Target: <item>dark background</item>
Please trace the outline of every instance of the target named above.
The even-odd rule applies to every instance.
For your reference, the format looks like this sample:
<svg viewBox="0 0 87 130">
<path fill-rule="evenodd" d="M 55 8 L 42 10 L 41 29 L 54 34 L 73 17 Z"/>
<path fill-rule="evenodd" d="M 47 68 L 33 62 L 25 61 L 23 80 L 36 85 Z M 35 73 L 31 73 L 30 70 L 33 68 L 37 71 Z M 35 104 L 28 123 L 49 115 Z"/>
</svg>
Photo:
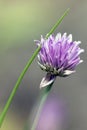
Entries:
<svg viewBox="0 0 87 130">
<path fill-rule="evenodd" d="M 62 33 L 66 32 L 73 35 L 73 40 L 82 40 L 81 48 L 85 49 L 85 53 L 80 56 L 85 61 L 76 68 L 76 73 L 66 78 L 60 78 L 58 77 L 51 92 L 51 95 L 58 95 L 61 99 L 66 100 L 70 114 L 69 130 L 87 130 L 87 1 L 85 0 L 36 0 L 21 0 L 23 1 L 17 0 L 0 0 L 0 110 L 1 112 L 8 98 L 11 91 L 17 80 L 19 75 L 36 48 L 34 41 L 36 39 L 40 39 L 41 33 L 44 37 L 46 35 L 54 24 L 67 8 L 70 8 L 69 14 L 65 18 L 64 20 L 55 32 L 55 35 L 58 31 Z M 40 69 L 37 64 L 36 59 L 35 60 L 27 72 L 17 92 L 9 110 L 2 127 L 2 130 L 22 130 L 35 103 L 38 97 L 39 92 L 40 94 L 39 84 L 41 80 L 46 73 L 41 70 Z"/>
</svg>

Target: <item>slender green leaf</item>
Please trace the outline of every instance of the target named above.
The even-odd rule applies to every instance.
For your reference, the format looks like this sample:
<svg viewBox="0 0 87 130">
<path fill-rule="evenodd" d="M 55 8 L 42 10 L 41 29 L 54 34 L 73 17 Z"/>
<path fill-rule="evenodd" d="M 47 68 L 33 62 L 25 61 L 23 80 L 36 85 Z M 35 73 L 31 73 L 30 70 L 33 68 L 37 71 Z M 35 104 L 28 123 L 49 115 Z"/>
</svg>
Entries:
<svg viewBox="0 0 87 130">
<path fill-rule="evenodd" d="M 22 80 L 25 74 L 33 61 L 40 50 L 41 47 L 39 45 L 38 47 L 35 51 L 30 59 L 21 73 L 12 91 L 10 95 L 4 108 L 0 116 L 0 128 L 3 122 L 5 117 L 8 110 L 15 95 Z"/>
<path fill-rule="evenodd" d="M 14 97 L 16 93 L 23 78 L 28 69 L 37 55 L 40 50 L 41 47 L 39 45 L 38 47 L 35 51 L 30 59 L 21 73 L 12 91 L 5 106 L 0 116 L 0 128 L 3 122 L 7 112 L 9 108 Z M 47 39 L 51 34 L 52 34 L 62 21 L 63 19 L 67 14 L 69 10 L 70 9 L 67 9 L 62 16 L 61 18 L 60 16 L 60 18 L 57 22 L 52 28 L 46 36 Z M 46 95 L 43 99 L 43 104 L 45 100 L 47 96 Z"/>
<path fill-rule="evenodd" d="M 67 15 L 69 11 L 69 7 L 60 18 L 59 20 L 58 18 L 58 21 L 56 23 L 49 32 L 46 36 L 47 39 L 55 30 L 60 24 L 63 20 L 66 15 Z"/>
</svg>

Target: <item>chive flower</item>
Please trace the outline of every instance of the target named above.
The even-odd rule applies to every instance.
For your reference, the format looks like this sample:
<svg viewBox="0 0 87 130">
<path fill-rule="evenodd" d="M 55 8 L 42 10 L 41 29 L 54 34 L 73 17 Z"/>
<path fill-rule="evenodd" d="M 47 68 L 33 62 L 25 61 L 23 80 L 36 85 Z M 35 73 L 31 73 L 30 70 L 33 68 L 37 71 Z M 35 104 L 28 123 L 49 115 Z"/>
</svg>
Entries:
<svg viewBox="0 0 87 130">
<path fill-rule="evenodd" d="M 58 33 L 55 37 L 53 34 L 48 37 L 47 39 L 42 37 L 41 35 L 41 39 L 40 41 L 36 40 L 35 41 L 38 46 L 40 45 L 41 47 L 41 49 L 38 55 L 38 63 L 41 69 L 47 72 L 47 73 L 46 77 L 43 78 L 41 82 L 40 87 L 44 87 L 53 83 L 57 76 L 64 77 L 65 77 L 75 72 L 75 70 L 76 66 L 82 62 L 84 61 L 80 59 L 80 55 L 83 51 L 84 53 L 84 49 L 82 49 L 79 47 L 80 41 L 72 41 L 72 36 L 71 34 L 67 36 L 67 33 L 64 33 L 62 36 L 61 33 Z"/>
</svg>

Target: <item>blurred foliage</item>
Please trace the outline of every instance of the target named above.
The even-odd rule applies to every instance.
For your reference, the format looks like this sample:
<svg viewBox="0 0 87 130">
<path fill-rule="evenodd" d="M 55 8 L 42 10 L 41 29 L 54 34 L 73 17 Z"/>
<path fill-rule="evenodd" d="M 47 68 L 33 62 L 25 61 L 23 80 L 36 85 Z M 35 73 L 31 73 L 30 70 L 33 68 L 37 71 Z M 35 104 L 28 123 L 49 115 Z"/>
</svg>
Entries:
<svg viewBox="0 0 87 130">
<path fill-rule="evenodd" d="M 9 114 L 7 115 L 3 124 L 1 128 L 1 130 L 23 130 L 24 125 L 23 120 L 22 118 L 20 122 L 20 118 L 17 116 L 18 115 L 11 111 L 7 113 Z"/>
<path fill-rule="evenodd" d="M 30 6 L 26 3 L 17 4 L 13 2 L 14 3 L 5 4 L 7 3 L 0 4 L 0 18 L 1 16 L 0 23 L 0 45 L 2 46 L 6 46 L 18 43 L 18 39 L 20 44 L 23 39 L 27 40 L 25 39 L 29 37 L 30 37 L 29 32 L 33 32 L 31 31 L 35 28 L 31 28 L 33 27 L 33 23 L 36 27 L 35 23 L 39 21 L 40 20 L 35 18 L 38 17 L 39 17 L 39 10 L 38 6 L 36 10 L 36 8 L 32 8 L 31 3 Z M 35 16 L 35 11 L 38 14 L 36 15 Z"/>
<path fill-rule="evenodd" d="M 53 17 L 56 17 L 55 21 L 55 23 L 58 18 L 58 16 L 54 15 L 56 11 L 54 8 L 58 8 L 58 13 L 57 13 L 60 17 L 60 7 L 57 1 L 58 0 L 55 0 L 55 2 L 49 0 L 47 1 L 39 1 L 41 0 L 34 1 L 36 0 L 30 1 L 32 0 L 26 1 L 19 1 L 21 0 L 15 1 L 5 0 L 1 0 L 0 3 L 0 47 L 1 49 L 6 48 L 13 45 L 21 45 L 29 41 L 31 41 L 30 39 L 34 38 L 34 36 L 40 36 L 42 32 L 46 31 L 46 29 L 50 29 L 52 26 Z M 63 11 L 62 9 L 62 13 L 64 12 L 66 8 Z M 60 1 L 59 3 L 61 3 Z"/>
</svg>

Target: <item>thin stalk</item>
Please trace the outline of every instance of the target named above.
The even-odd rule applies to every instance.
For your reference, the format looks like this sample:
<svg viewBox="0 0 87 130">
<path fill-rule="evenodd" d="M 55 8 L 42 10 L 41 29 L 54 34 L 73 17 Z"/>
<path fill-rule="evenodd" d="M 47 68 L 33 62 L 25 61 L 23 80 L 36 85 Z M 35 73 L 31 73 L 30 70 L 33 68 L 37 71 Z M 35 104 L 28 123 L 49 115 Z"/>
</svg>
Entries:
<svg viewBox="0 0 87 130">
<path fill-rule="evenodd" d="M 60 24 L 63 20 L 66 15 L 67 15 L 69 11 L 69 7 L 64 13 L 58 20 L 55 24 L 51 29 L 47 35 L 46 36 L 47 39 L 55 30 Z"/>
<path fill-rule="evenodd" d="M 4 108 L 0 116 L 0 128 L 3 122 L 5 117 L 8 110 L 15 95 L 22 80 L 25 74 L 33 61 L 37 55 L 40 50 L 41 47 L 39 46 L 35 51 L 32 56 L 23 70 L 18 79 L 10 95 Z M 47 38 L 52 34 L 62 21 L 63 19 L 67 14 L 69 10 L 70 9 L 67 9 L 57 22 L 52 28 L 46 36 L 46 38 Z M 44 102 L 46 98 L 46 94 L 43 98 L 43 102 Z"/>
<path fill-rule="evenodd" d="M 43 90 L 42 96 L 39 108 L 35 118 L 33 124 L 31 128 L 31 130 L 35 130 L 37 126 L 40 115 L 45 102 L 50 91 L 52 87 L 52 84 L 49 86 L 44 87 L 46 88 L 42 88 Z"/>
<path fill-rule="evenodd" d="M 37 55 L 40 50 L 41 47 L 39 46 L 33 54 L 31 58 L 30 59 L 21 73 L 12 91 L 10 95 L 4 108 L 0 116 L 0 128 L 3 122 L 7 112 L 9 108 L 14 97 L 16 92 L 17 92 L 19 86 L 25 74 L 33 61 Z"/>
</svg>

